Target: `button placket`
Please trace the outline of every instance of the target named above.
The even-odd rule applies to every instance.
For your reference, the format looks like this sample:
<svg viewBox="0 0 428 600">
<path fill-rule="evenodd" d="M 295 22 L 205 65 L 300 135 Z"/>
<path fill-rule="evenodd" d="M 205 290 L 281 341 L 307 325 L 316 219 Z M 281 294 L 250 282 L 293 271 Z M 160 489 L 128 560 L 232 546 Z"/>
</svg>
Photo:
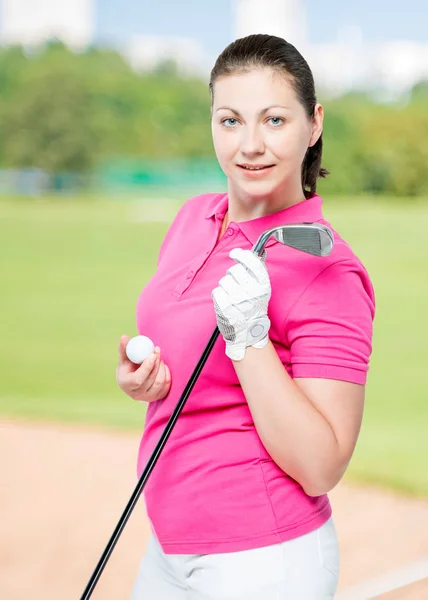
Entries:
<svg viewBox="0 0 428 600">
<path fill-rule="evenodd" d="M 189 288 L 192 283 L 194 277 L 197 273 L 204 265 L 206 261 L 206 257 L 211 253 L 208 251 L 202 255 L 191 264 L 191 269 L 184 275 L 184 279 L 177 285 L 174 292 L 180 296 Z"/>
<path fill-rule="evenodd" d="M 214 249 L 208 250 L 206 251 L 200 256 L 190 265 L 190 270 L 184 275 L 184 279 L 176 287 L 175 292 L 180 298 L 192 284 L 195 275 L 203 268 L 207 261 L 209 256 L 216 252 L 216 250 L 222 247 L 227 246 L 238 233 L 240 229 L 233 227 L 228 227 L 223 236 L 219 241 Z"/>
<path fill-rule="evenodd" d="M 236 237 L 238 230 L 233 227 L 229 226 L 225 231 L 222 237 L 219 241 L 218 243 L 218 247 L 227 246 L 234 237 Z"/>
</svg>

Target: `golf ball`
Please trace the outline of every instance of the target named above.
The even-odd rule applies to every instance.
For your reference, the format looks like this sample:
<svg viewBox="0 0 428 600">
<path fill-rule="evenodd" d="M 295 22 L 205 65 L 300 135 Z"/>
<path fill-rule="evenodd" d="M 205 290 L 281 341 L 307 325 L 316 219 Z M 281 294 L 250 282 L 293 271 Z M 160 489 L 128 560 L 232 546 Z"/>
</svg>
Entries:
<svg viewBox="0 0 428 600">
<path fill-rule="evenodd" d="M 127 344 L 126 349 L 126 353 L 128 357 L 133 363 L 137 364 L 141 364 L 149 355 L 153 353 L 154 349 L 154 345 L 152 341 L 146 336 L 138 335 L 138 336 L 131 338 Z"/>
</svg>

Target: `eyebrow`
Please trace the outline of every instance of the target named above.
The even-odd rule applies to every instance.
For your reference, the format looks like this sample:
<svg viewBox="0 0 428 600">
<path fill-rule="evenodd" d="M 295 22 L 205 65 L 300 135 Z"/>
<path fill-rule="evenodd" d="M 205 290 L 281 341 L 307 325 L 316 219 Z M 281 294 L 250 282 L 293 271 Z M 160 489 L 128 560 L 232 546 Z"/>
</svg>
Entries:
<svg viewBox="0 0 428 600">
<path fill-rule="evenodd" d="M 275 105 L 271 105 L 259 111 L 258 115 L 261 115 L 273 108 L 282 108 L 288 110 L 289 110 L 289 107 L 284 106 L 276 104 Z M 240 112 L 230 107 L 225 106 L 221 106 L 215 111 L 217 112 L 221 110 L 229 110 L 238 116 L 242 116 L 238 113 Z"/>
</svg>

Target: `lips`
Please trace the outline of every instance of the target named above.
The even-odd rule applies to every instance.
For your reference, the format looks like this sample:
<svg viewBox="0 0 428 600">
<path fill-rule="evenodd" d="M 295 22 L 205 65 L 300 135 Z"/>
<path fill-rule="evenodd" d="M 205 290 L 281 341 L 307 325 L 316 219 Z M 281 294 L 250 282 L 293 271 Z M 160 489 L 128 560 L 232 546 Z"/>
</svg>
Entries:
<svg viewBox="0 0 428 600">
<path fill-rule="evenodd" d="M 246 170 L 253 171 L 257 171 L 269 168 L 274 166 L 275 165 L 270 165 L 242 164 L 238 164 L 237 166 Z"/>
</svg>

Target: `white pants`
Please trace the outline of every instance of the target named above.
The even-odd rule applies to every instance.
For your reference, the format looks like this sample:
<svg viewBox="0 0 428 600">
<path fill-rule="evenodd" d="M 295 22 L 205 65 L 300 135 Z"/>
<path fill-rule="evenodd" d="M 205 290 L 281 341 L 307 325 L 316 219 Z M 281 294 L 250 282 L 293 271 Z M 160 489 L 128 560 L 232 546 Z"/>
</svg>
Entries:
<svg viewBox="0 0 428 600">
<path fill-rule="evenodd" d="M 322 526 L 313 532 L 289 541 L 265 547 L 244 551 L 218 554 L 196 555 L 174 554 L 166 555 L 162 550 L 155 536 L 150 537 L 134 586 L 130 600 L 333 600 L 338 581 L 339 569 L 339 547 L 333 520 L 331 519 Z"/>
</svg>

